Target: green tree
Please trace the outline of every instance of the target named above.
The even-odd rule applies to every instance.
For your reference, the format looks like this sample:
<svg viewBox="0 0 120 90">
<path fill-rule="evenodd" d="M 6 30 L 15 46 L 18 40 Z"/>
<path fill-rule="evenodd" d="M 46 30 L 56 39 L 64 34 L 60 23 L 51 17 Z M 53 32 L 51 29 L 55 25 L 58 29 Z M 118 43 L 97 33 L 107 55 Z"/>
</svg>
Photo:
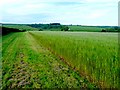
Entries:
<svg viewBox="0 0 120 90">
<path fill-rule="evenodd" d="M 62 26 L 61 29 L 61 31 L 68 31 L 69 29 L 69 27 L 67 26 Z"/>
</svg>

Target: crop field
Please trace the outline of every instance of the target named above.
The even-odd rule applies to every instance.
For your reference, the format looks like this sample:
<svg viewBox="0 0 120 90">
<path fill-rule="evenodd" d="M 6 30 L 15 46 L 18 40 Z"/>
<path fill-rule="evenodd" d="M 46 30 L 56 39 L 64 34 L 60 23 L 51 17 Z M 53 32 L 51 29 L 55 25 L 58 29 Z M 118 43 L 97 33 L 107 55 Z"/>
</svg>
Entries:
<svg viewBox="0 0 120 90">
<path fill-rule="evenodd" d="M 57 56 L 53 54 L 46 48 L 40 45 L 42 44 L 36 40 L 29 32 L 20 32 L 18 33 L 11 33 L 7 35 L 3 36 L 2 51 L 3 56 L 2 63 L 2 87 L 3 89 L 12 88 L 68 88 L 66 87 L 73 88 L 89 88 L 96 87 L 95 85 L 91 83 L 86 79 L 82 77 L 75 71 L 58 58 Z"/>
<path fill-rule="evenodd" d="M 41 43 L 55 54 L 60 56 L 60 57 L 64 59 L 64 63 L 65 62 L 71 67 L 77 71 L 81 73 L 81 75 L 85 76 L 88 80 L 92 81 L 97 84 L 101 86 L 99 87 L 117 87 L 118 85 L 118 34 L 116 33 L 96 33 L 90 32 L 92 33 L 84 32 L 79 33 L 77 32 L 37 32 L 31 32 L 30 34 L 37 40 Z"/>
<path fill-rule="evenodd" d="M 118 60 L 118 35 L 117 33 L 83 32 L 70 32 L 50 31 L 29 31 L 25 32 L 11 33 L 2 37 L 2 71 L 2 85 L 3 89 L 12 88 L 93 88 L 97 87 L 106 88 L 118 88 L 119 78 L 119 74 L 118 69 L 119 71 Z"/>
<path fill-rule="evenodd" d="M 75 25 L 71 25 L 73 26 L 69 26 L 71 32 L 72 31 L 76 31 L 79 32 L 77 31 L 84 32 L 100 32 L 103 31 L 101 30 L 105 28 L 102 28 L 95 26 L 81 26 L 77 25 L 79 26 Z"/>
</svg>

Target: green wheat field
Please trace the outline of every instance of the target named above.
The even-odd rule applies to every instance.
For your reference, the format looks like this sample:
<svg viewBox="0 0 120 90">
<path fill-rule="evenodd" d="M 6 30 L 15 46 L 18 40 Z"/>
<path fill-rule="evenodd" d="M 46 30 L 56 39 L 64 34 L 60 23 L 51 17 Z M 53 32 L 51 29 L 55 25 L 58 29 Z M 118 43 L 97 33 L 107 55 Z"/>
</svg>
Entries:
<svg viewBox="0 0 120 90">
<path fill-rule="evenodd" d="M 10 88 L 119 88 L 119 67 L 118 62 L 119 64 L 118 58 L 119 60 L 118 49 L 119 48 L 118 41 L 118 33 L 116 32 L 100 32 L 101 29 L 96 27 L 95 28 L 91 27 L 82 27 L 81 32 L 79 28 L 75 31 L 73 30 L 75 30 L 77 26 L 74 26 L 71 31 L 51 31 L 47 30 L 39 31 L 38 28 L 34 28 L 27 26 L 17 26 L 13 28 L 19 27 L 16 29 L 21 28 L 23 28 L 27 31 L 23 32 L 12 32 L 1 37 L 0 36 L 0 40 L 2 56 L 2 63 L 0 73 L 1 73 L 0 80 L 2 83 L 1 85 L 4 90 Z M 71 25 L 70 28 L 72 27 Z"/>
</svg>

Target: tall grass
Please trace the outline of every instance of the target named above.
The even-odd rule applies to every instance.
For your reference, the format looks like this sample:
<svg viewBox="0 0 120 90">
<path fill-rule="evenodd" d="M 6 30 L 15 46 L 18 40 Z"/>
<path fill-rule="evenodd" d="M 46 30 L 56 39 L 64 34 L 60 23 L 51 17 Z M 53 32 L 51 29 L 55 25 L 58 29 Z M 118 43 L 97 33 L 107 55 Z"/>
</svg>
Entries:
<svg viewBox="0 0 120 90">
<path fill-rule="evenodd" d="M 108 88 L 113 87 L 118 87 L 119 78 L 118 73 L 119 66 L 118 65 L 118 38 L 117 33 L 96 33 L 80 32 L 82 33 L 74 32 L 46 32 L 42 31 L 44 32 L 30 32 L 31 35 L 39 42 L 56 54 L 63 58 L 64 58 L 65 62 L 67 62 L 70 66 L 79 71 L 80 74 L 84 76 L 89 80 L 99 85 L 99 87 L 104 87 Z"/>
<path fill-rule="evenodd" d="M 57 57 L 48 50 L 40 45 L 28 32 L 20 32 L 18 33 L 11 33 L 7 35 L 3 36 L 2 42 L 0 43 L 3 43 L 2 50 L 3 57 L 2 60 L 2 89 L 5 90 L 12 88 L 35 88 L 92 88 L 96 87 L 95 85 L 89 82 L 85 79 L 81 77 L 64 63 Z"/>
<path fill-rule="evenodd" d="M 0 35 L 0 90 L 2 86 L 2 35 Z"/>
</svg>

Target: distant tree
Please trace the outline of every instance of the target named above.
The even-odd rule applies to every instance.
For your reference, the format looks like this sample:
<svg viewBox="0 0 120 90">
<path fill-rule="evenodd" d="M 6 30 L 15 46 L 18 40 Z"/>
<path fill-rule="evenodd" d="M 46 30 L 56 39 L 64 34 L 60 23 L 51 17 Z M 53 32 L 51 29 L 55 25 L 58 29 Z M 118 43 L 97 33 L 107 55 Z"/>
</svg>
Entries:
<svg viewBox="0 0 120 90">
<path fill-rule="evenodd" d="M 116 27 L 113 28 L 116 30 L 118 30 L 120 28 L 116 26 Z"/>
<path fill-rule="evenodd" d="M 2 35 L 4 35 L 8 34 L 12 32 L 25 32 L 27 30 L 23 29 L 22 30 L 14 28 L 2 27 Z"/>
<path fill-rule="evenodd" d="M 61 27 L 61 31 L 64 31 L 63 27 L 62 29 Z"/>
<path fill-rule="evenodd" d="M 39 31 L 43 31 L 43 29 L 39 29 Z"/>
<path fill-rule="evenodd" d="M 64 30 L 67 31 L 69 30 L 69 27 L 67 25 Z"/>
<path fill-rule="evenodd" d="M 118 32 L 120 32 L 120 27 L 118 27 Z"/>
<path fill-rule="evenodd" d="M 101 32 L 106 32 L 105 28 L 104 30 L 103 28 Z"/>
<path fill-rule="evenodd" d="M 67 26 L 62 26 L 61 29 L 61 31 L 68 31 L 69 29 L 69 27 Z"/>
<path fill-rule="evenodd" d="M 61 31 L 64 31 L 64 26 L 61 25 Z"/>
<path fill-rule="evenodd" d="M 50 23 L 50 25 L 60 25 L 60 23 Z"/>
<path fill-rule="evenodd" d="M 43 29 L 47 29 L 49 27 L 45 25 L 44 25 Z"/>
</svg>

